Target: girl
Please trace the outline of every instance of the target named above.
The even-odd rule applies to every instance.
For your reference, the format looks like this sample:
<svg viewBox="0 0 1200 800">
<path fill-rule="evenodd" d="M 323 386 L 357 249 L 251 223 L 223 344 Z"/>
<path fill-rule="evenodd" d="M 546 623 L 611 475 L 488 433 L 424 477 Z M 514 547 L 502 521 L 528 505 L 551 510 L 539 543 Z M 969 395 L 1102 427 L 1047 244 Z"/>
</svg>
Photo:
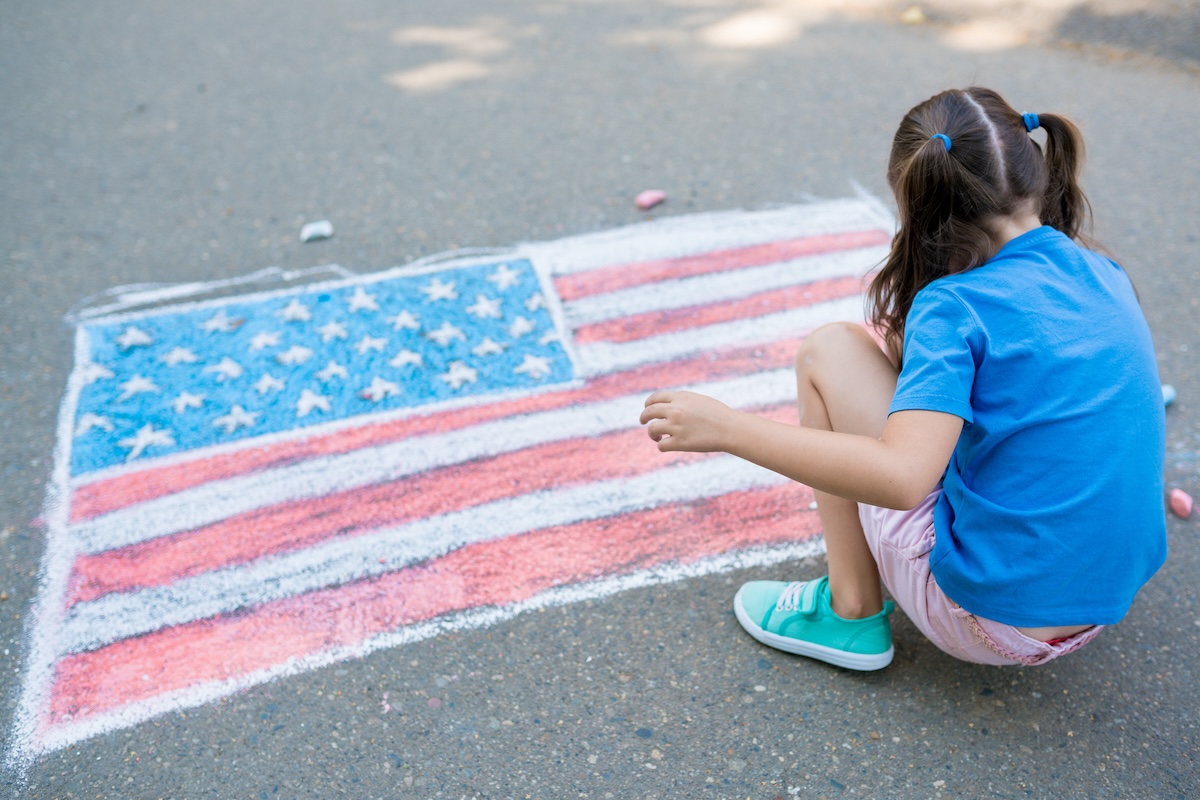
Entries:
<svg viewBox="0 0 1200 800">
<path fill-rule="evenodd" d="M 747 582 L 733 599 L 738 620 L 753 637 L 771 646 L 857 670 L 881 669 L 893 659 L 891 632 L 880 583 L 933 644 L 958 659 L 985 664 L 1040 664 L 1077 649 L 1126 614 L 1137 591 L 1166 559 L 1165 520 L 1162 508 L 1165 417 L 1152 340 L 1129 280 L 1118 264 L 1076 244 L 1089 207 L 1076 181 L 1084 150 L 1077 128 L 1059 115 L 1019 114 L 992 90 L 973 88 L 942 92 L 910 110 L 895 133 L 887 174 L 898 208 L 899 228 L 889 256 L 870 286 L 871 322 L 883 337 L 884 349 L 859 325 L 824 326 L 804 340 L 796 360 L 801 426 L 785 425 L 733 409 L 709 397 L 685 391 L 659 391 L 649 397 L 640 419 L 661 451 L 724 451 L 814 487 L 827 547 L 828 575 L 813 582 Z M 1045 152 L 1029 134 L 1040 126 L 1046 132 Z"/>
</svg>

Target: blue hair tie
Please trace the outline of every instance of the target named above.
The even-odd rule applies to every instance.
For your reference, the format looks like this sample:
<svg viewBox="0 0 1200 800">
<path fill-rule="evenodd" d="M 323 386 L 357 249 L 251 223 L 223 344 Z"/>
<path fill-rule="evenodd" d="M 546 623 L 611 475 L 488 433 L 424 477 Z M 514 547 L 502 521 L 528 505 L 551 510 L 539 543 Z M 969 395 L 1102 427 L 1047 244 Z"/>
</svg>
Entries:
<svg viewBox="0 0 1200 800">
<path fill-rule="evenodd" d="M 942 133 L 937 133 L 931 136 L 931 140 L 934 139 L 941 139 L 947 152 L 951 151 L 951 139 L 946 135 Z"/>
<path fill-rule="evenodd" d="M 1038 115 L 1033 113 L 1024 113 L 1022 116 L 1027 132 L 1031 132 L 1040 127 L 1040 124 Z"/>
</svg>

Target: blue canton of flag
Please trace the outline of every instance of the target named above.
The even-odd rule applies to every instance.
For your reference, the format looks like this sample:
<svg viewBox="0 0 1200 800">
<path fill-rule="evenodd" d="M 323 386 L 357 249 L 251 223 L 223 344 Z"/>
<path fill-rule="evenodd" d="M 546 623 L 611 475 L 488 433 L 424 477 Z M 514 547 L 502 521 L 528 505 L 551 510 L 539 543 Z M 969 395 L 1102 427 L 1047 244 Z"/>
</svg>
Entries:
<svg viewBox="0 0 1200 800">
<path fill-rule="evenodd" d="M 288 293 L 210 304 L 85 327 L 89 355 L 75 419 L 71 474 L 79 475 L 138 460 L 381 412 L 414 409 L 443 402 L 567 382 L 576 377 L 534 269 L 527 259 L 389 277 L 351 286 L 317 286 Z"/>
</svg>

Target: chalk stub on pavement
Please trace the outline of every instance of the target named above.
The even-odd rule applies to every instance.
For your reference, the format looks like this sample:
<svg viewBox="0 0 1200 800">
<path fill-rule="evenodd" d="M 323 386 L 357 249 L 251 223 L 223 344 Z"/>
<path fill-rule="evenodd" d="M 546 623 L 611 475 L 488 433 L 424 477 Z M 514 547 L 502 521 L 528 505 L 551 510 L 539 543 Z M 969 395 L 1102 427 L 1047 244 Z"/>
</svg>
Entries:
<svg viewBox="0 0 1200 800">
<path fill-rule="evenodd" d="M 303 226 L 300 233 L 300 238 L 303 243 L 331 238 L 333 234 L 333 228 L 332 223 L 328 220 L 321 220 L 315 222 L 309 223 Z"/>
</svg>

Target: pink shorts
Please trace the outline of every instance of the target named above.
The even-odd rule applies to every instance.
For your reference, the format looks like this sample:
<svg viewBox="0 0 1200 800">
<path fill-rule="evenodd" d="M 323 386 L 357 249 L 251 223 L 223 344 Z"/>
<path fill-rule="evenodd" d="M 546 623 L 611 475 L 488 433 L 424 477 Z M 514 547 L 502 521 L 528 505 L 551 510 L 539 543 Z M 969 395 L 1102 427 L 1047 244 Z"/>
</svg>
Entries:
<svg viewBox="0 0 1200 800">
<path fill-rule="evenodd" d="M 900 511 L 859 504 L 859 513 L 869 547 L 877 563 L 883 582 L 899 606 L 930 641 L 947 654 L 968 662 L 995 665 L 1039 665 L 1080 648 L 1099 633 L 1102 626 L 1094 627 L 1054 644 L 1042 642 L 1025 635 L 1014 627 L 972 615 L 957 605 L 942 592 L 930 571 L 929 556 L 935 541 L 933 511 L 941 492 L 940 486 L 918 506 L 910 511 Z"/>
</svg>

